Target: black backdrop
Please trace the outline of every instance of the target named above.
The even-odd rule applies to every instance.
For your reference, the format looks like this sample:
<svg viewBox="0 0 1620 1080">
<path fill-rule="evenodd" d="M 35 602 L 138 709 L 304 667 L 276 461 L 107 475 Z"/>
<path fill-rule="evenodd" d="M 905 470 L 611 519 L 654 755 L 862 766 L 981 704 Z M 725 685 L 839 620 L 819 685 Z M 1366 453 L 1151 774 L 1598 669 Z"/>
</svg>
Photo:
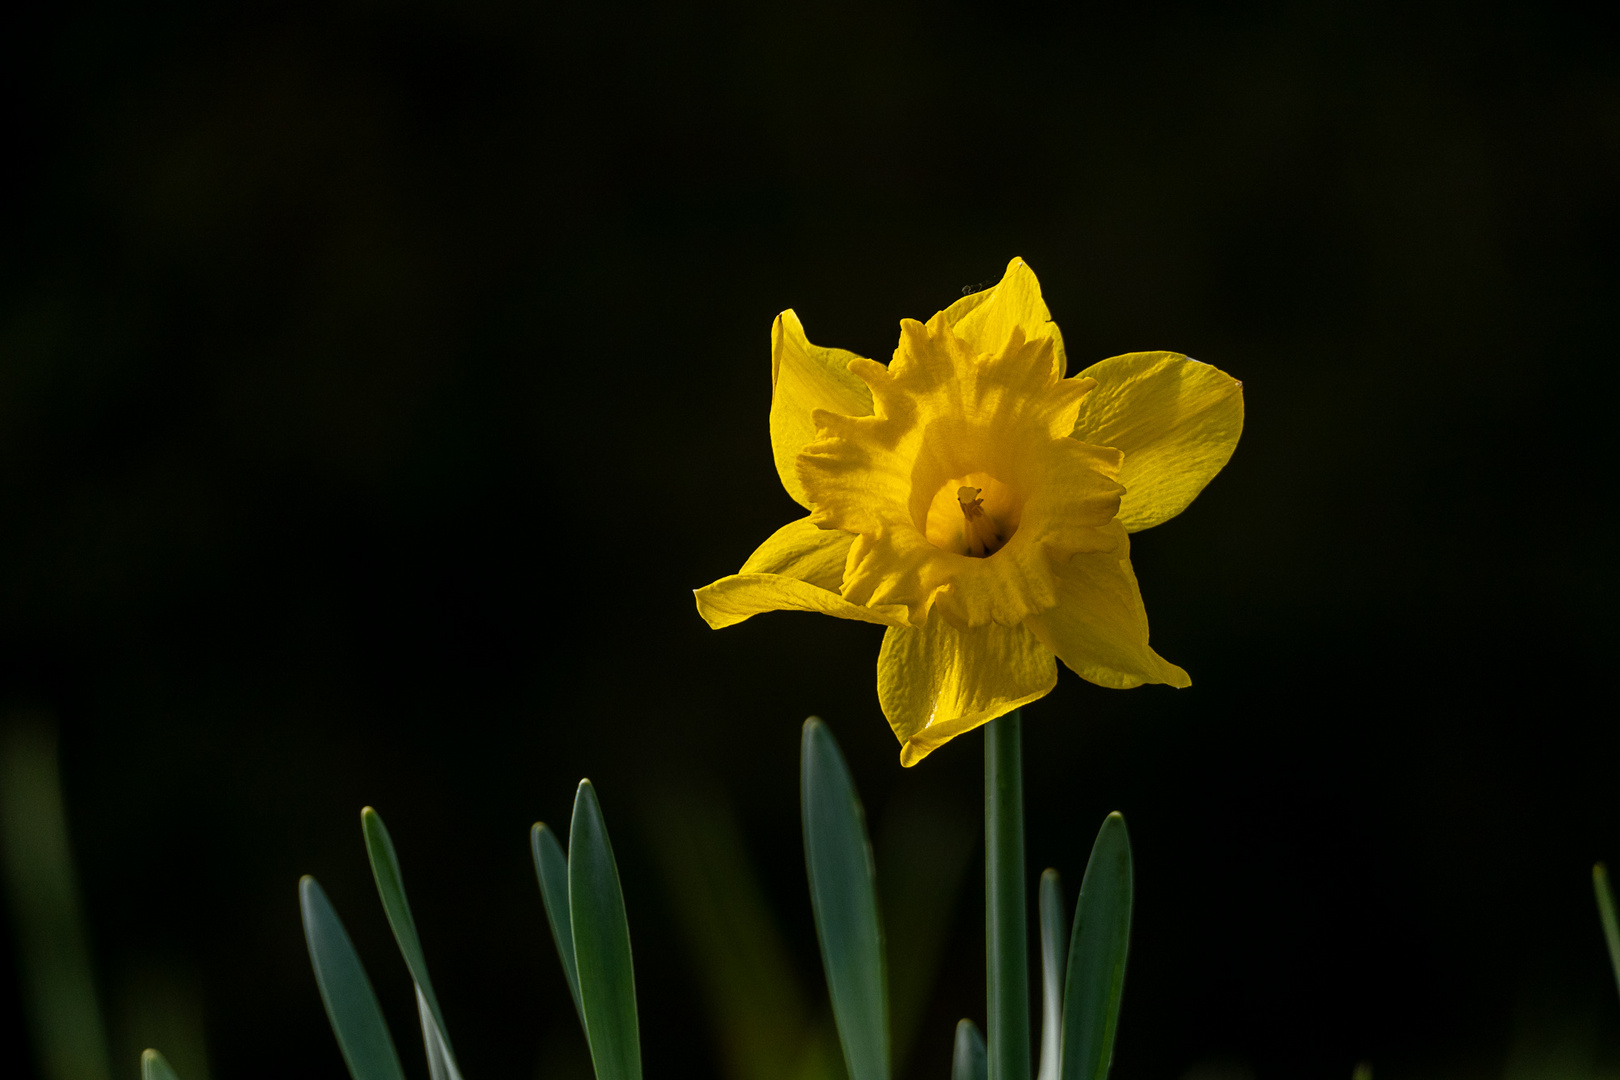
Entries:
<svg viewBox="0 0 1620 1080">
<path fill-rule="evenodd" d="M 635 935 L 649 1076 L 714 1075 L 716 1056 L 645 827 L 670 797 L 701 791 L 732 806 L 804 978 L 817 977 L 796 820 L 799 721 L 823 714 L 845 747 L 875 823 L 903 802 L 973 821 L 982 767 L 974 736 L 905 771 L 875 702 L 876 627 L 777 614 L 716 634 L 695 616 L 689 590 L 729 571 L 795 509 L 776 483 L 766 432 L 770 319 L 792 305 L 815 341 L 887 360 L 900 317 L 926 317 L 1021 254 L 1037 270 L 1076 367 L 1126 350 L 1182 350 L 1244 379 L 1249 421 L 1235 459 L 1191 510 L 1134 545 L 1158 649 L 1193 674 L 1192 690 L 1101 691 L 1070 676 L 1026 715 L 1031 862 L 1077 874 L 1103 812 L 1124 809 L 1137 847 L 1139 909 L 1117 1076 L 1343 1076 L 1362 1058 L 1388 1077 L 1616 1067 L 1620 1012 L 1590 900 L 1590 861 L 1620 854 L 1615 722 L 1599 697 L 1614 647 L 1614 358 L 1620 75 L 1612 24 L 1544 3 L 1084 6 L 810 3 L 550 7 L 478 3 L 40 5 L 5 16 L 5 228 L 0 283 L 0 704 L 51 714 L 108 1013 L 141 999 L 143 972 L 176 972 L 202 1002 L 213 1077 L 343 1074 L 303 953 L 293 884 L 313 871 L 345 914 L 406 1044 L 411 1000 L 371 890 L 355 812 L 374 803 L 390 822 L 468 1077 L 584 1075 L 583 1050 L 538 904 L 524 833 L 536 817 L 565 823 L 574 781 L 593 777 L 614 830 Z M 954 910 L 954 939 L 908 1075 L 945 1076 L 954 1019 L 983 1013 L 977 865 Z M 3 937 L 0 987 L 14 1000 L 14 942 Z"/>
</svg>

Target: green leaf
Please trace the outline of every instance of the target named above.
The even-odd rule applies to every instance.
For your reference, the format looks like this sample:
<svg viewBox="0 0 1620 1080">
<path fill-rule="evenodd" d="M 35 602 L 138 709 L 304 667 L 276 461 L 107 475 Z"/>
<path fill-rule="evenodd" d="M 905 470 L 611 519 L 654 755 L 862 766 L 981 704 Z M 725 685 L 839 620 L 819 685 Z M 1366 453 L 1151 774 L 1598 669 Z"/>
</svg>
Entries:
<svg viewBox="0 0 1620 1080">
<path fill-rule="evenodd" d="M 1039 888 L 1039 915 L 1041 938 L 1043 1005 L 1043 1020 L 1040 1062 L 1036 1080 L 1059 1080 L 1061 1051 L 1063 986 L 1068 961 L 1068 931 L 1059 873 L 1054 869 L 1047 869 L 1042 875 Z"/>
<path fill-rule="evenodd" d="M 580 995 L 569 903 L 567 857 L 555 835 L 544 823 L 535 823 L 531 829 L 531 850 L 543 903 L 556 947 L 581 1024 L 585 1026 L 584 1008 Z"/>
<path fill-rule="evenodd" d="M 300 880 L 300 897 L 306 940 L 320 993 L 341 1051 L 353 1080 L 403 1080 L 403 1071 L 374 992 L 347 933 L 322 889 L 312 877 L 306 876 Z"/>
<path fill-rule="evenodd" d="M 971 1020 L 963 1019 L 956 1026 L 951 1080 L 987 1080 L 988 1070 L 986 1042 Z"/>
<path fill-rule="evenodd" d="M 142 1080 L 178 1080 L 176 1075 L 164 1057 L 156 1049 L 148 1049 L 143 1052 L 141 1059 Z"/>
<path fill-rule="evenodd" d="M 888 1016 L 883 938 L 875 891 L 875 871 L 861 806 L 842 755 L 827 727 L 814 716 L 804 724 L 801 746 L 802 811 L 811 898 L 833 1009 L 851 1080 L 887 1080 L 889 1069 Z"/>
<path fill-rule="evenodd" d="M 1105 1080 L 1110 1069 L 1128 953 L 1133 889 L 1133 864 L 1124 818 L 1116 811 L 1105 819 L 1092 850 L 1078 900 L 1070 947 L 1064 998 L 1061 1080 Z"/>
<path fill-rule="evenodd" d="M 426 1000 L 419 985 L 416 992 L 418 1011 L 429 1069 L 430 1080 L 461 1080 L 461 1074 L 443 1038 L 443 1034 L 432 1015 Z"/>
<path fill-rule="evenodd" d="M 368 856 L 378 891 L 397 944 L 416 985 L 419 996 L 425 1001 L 435 1023 L 442 1053 L 453 1061 L 443 1016 L 431 983 L 416 927 L 405 892 L 396 852 L 384 822 L 374 808 L 366 807 L 361 812 L 363 830 Z"/>
<path fill-rule="evenodd" d="M 620 879 L 599 804 L 589 780 L 582 780 L 576 794 L 567 853 L 568 895 L 581 1005 L 597 1080 L 641 1080 L 641 1060 L 631 947 Z"/>
<path fill-rule="evenodd" d="M 1618 987 L 1620 987 L 1620 926 L 1617 922 L 1615 904 L 1605 865 L 1599 861 L 1593 868 L 1593 882 L 1602 925 Z"/>
</svg>

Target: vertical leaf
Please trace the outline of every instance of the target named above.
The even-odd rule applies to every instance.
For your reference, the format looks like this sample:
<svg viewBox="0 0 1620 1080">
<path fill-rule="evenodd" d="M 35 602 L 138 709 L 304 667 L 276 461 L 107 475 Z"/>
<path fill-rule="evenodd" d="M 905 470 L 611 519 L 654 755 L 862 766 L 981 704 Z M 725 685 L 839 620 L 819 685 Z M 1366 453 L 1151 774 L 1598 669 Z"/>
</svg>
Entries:
<svg viewBox="0 0 1620 1080">
<path fill-rule="evenodd" d="M 442 1032 L 432 1014 L 421 987 L 416 986 L 416 996 L 418 1011 L 429 1070 L 430 1080 L 461 1080 L 461 1075 L 445 1041 Z"/>
<path fill-rule="evenodd" d="M 95 982 L 94 965 L 70 840 L 58 764 L 54 725 L 44 718 L 25 714 L 0 717 L 0 889 L 0 911 L 9 906 L 15 926 L 18 989 L 42 1080 L 106 1080 L 112 1074 Z"/>
<path fill-rule="evenodd" d="M 1620 987 L 1620 926 L 1617 922 L 1615 904 L 1605 865 L 1599 861 L 1593 868 L 1593 881 L 1600 917 L 1618 989 Z"/>
<path fill-rule="evenodd" d="M 981 1034 L 971 1020 L 963 1019 L 956 1026 L 951 1080 L 987 1080 L 988 1069 L 986 1044 Z"/>
<path fill-rule="evenodd" d="M 535 823 L 531 829 L 531 850 L 543 903 L 554 941 L 582 1027 L 585 1023 L 583 1006 L 581 1002 L 569 905 L 567 857 L 555 835 L 544 823 Z"/>
<path fill-rule="evenodd" d="M 601 810 L 590 781 L 584 779 L 579 786 L 573 811 L 567 856 L 569 905 L 581 1004 L 597 1080 L 641 1080 L 641 1061 L 631 948 L 621 884 Z"/>
<path fill-rule="evenodd" d="M 306 940 L 320 993 L 341 1051 L 353 1080 L 404 1080 L 401 1065 L 374 992 L 343 925 L 316 880 L 306 875 L 300 882 L 300 897 Z"/>
<path fill-rule="evenodd" d="M 828 729 L 819 719 L 811 718 L 804 725 L 801 744 L 802 812 L 810 891 L 833 1010 L 851 1080 L 887 1080 L 889 1069 L 888 1016 L 883 938 L 875 891 L 875 872 L 862 809 L 842 755 Z"/>
<path fill-rule="evenodd" d="M 164 1057 L 154 1049 L 146 1049 L 141 1057 L 142 1080 L 178 1080 L 176 1075 Z"/>
<path fill-rule="evenodd" d="M 1062 1023 L 1063 983 L 1066 975 L 1068 955 L 1068 931 L 1059 873 L 1054 869 L 1047 869 L 1042 875 L 1039 888 L 1039 915 L 1041 938 L 1043 1009 L 1041 1052 L 1037 1080 L 1059 1080 L 1062 1037 Z"/>
<path fill-rule="evenodd" d="M 1133 865 L 1128 835 L 1123 817 L 1116 812 L 1106 817 L 1094 845 L 1083 880 L 1071 940 L 1064 997 L 1064 1021 L 1062 1041 L 1062 1080 L 1105 1080 L 1111 1064 L 1128 951 L 1133 891 Z"/>
<path fill-rule="evenodd" d="M 434 1021 L 443 1054 L 453 1059 L 442 1014 L 430 980 L 419 937 L 405 892 L 396 852 L 383 820 L 373 808 L 365 807 L 361 812 L 363 830 L 368 856 L 378 891 L 396 942 L 416 985 L 418 995 L 425 1003 Z"/>
</svg>

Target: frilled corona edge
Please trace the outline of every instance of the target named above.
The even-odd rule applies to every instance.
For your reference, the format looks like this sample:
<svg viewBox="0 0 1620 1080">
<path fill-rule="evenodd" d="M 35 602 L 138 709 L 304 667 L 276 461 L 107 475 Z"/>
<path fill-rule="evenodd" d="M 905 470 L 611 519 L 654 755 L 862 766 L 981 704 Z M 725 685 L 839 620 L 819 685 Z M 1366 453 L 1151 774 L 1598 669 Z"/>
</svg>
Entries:
<svg viewBox="0 0 1620 1080">
<path fill-rule="evenodd" d="M 926 322 L 902 321 L 900 342 L 889 364 L 810 344 L 794 311 L 783 311 L 772 328 L 771 440 L 777 469 L 786 491 L 808 514 L 780 528 L 753 552 L 739 572 L 695 591 L 699 613 L 715 629 L 773 610 L 807 610 L 887 626 L 878 662 L 878 696 L 908 766 L 954 737 L 1051 692 L 1058 658 L 1087 681 L 1122 689 L 1153 682 L 1185 687 L 1189 676 L 1149 647 L 1148 622 L 1129 556 L 1129 534 L 1169 520 L 1185 509 L 1232 455 L 1244 424 L 1241 383 L 1215 368 L 1171 352 L 1144 352 L 1112 357 L 1067 378 L 1064 345 L 1029 266 L 1015 258 L 997 286 L 961 299 Z"/>
</svg>

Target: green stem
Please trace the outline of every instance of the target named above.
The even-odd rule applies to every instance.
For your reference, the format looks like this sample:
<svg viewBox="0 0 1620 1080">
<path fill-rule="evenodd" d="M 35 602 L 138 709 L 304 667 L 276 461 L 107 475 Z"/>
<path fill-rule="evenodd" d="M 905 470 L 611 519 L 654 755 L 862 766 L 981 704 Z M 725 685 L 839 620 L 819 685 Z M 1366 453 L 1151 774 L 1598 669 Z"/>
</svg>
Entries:
<svg viewBox="0 0 1620 1080">
<path fill-rule="evenodd" d="M 1030 1047 L 1027 918 L 1026 909 L 1020 715 L 1016 711 L 985 725 L 986 914 L 988 985 L 987 1028 L 988 1080 L 1030 1080 Z"/>
</svg>

